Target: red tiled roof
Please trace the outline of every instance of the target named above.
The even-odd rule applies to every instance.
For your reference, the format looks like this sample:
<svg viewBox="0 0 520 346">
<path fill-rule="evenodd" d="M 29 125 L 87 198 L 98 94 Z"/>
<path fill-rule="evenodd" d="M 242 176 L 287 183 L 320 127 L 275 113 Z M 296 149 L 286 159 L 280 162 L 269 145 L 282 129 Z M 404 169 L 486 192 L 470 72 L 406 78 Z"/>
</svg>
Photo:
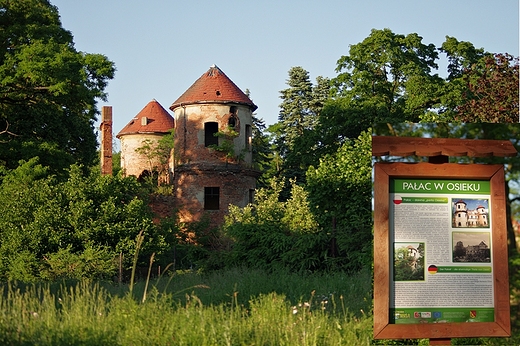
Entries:
<svg viewBox="0 0 520 346">
<path fill-rule="evenodd" d="M 248 105 L 253 112 L 258 107 L 250 100 L 248 96 L 237 87 L 216 65 L 212 65 L 209 70 L 205 73 L 170 106 L 170 109 L 173 110 L 183 104 L 210 103 L 224 103 L 229 102 Z"/>
<path fill-rule="evenodd" d="M 174 119 L 154 98 L 118 133 L 116 137 L 118 138 L 123 135 L 141 133 L 166 133 L 174 127 Z M 142 120 L 146 117 L 146 121 Z"/>
</svg>

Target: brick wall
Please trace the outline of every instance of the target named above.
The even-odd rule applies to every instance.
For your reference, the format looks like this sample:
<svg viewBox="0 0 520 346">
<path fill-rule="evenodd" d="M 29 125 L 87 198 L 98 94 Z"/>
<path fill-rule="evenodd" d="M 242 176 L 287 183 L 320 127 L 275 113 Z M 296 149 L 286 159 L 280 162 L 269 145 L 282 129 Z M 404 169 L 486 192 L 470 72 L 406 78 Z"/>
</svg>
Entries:
<svg viewBox="0 0 520 346">
<path fill-rule="evenodd" d="M 212 165 L 199 166 L 193 165 L 184 165 L 177 168 L 174 174 L 176 203 L 180 210 L 179 218 L 183 222 L 188 222 L 198 220 L 205 214 L 209 216 L 213 225 L 219 225 L 224 221 L 224 217 L 228 212 L 229 203 L 231 204 L 243 207 L 249 203 L 250 191 L 255 189 L 257 178 L 260 172 L 243 168 L 237 165 L 220 166 Z M 218 210 L 204 210 L 204 187 L 219 187 L 220 193 Z"/>
</svg>

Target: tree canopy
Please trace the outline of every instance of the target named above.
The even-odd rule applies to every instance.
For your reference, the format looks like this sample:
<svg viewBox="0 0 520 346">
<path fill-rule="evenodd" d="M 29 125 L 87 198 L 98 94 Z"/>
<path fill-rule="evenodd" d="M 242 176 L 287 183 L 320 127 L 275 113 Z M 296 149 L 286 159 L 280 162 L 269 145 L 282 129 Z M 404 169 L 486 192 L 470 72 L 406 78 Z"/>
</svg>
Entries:
<svg viewBox="0 0 520 346">
<path fill-rule="evenodd" d="M 16 168 L 20 159 L 28 159 L 38 156 L 42 165 L 51 167 L 55 171 L 63 170 L 73 163 L 92 165 L 95 161 L 97 144 L 94 127 L 97 114 L 96 99 L 106 100 L 105 89 L 108 81 L 114 77 L 115 65 L 102 55 L 79 52 L 75 49 L 72 34 L 61 26 L 58 9 L 46 0 L 0 0 L 0 164 L 8 168 Z"/>
</svg>

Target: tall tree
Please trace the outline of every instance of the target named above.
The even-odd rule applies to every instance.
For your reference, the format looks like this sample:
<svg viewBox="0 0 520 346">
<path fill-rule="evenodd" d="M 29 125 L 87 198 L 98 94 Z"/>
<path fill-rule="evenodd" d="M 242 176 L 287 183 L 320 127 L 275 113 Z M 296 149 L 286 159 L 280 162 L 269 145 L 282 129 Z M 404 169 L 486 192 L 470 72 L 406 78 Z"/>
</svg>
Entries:
<svg viewBox="0 0 520 346">
<path fill-rule="evenodd" d="M 41 164 L 51 167 L 55 171 L 59 171 L 75 162 L 90 165 L 95 162 L 97 142 L 94 130 L 94 124 L 98 111 L 96 107 L 96 99 L 106 100 L 106 83 L 114 76 L 115 66 L 103 55 L 78 52 L 74 46 L 72 34 L 61 26 L 58 9 L 46 0 L 0 0 L 0 164 L 8 168 L 15 168 L 18 164 L 18 160 L 39 156 Z"/>
<path fill-rule="evenodd" d="M 457 107 L 464 103 L 463 96 L 467 88 L 467 83 L 464 79 L 466 71 L 474 64 L 484 57 L 489 54 L 481 48 L 477 48 L 470 42 L 457 40 L 455 37 L 446 36 L 446 39 L 438 49 L 440 53 L 444 55 L 448 62 L 447 69 L 447 76 L 444 80 L 440 89 L 439 98 L 439 103 L 435 111 L 426 113 L 420 117 L 422 122 L 453 122 L 457 113 Z"/>
<path fill-rule="evenodd" d="M 306 189 L 309 193 L 309 201 L 313 212 L 320 226 L 329 241 L 329 256 L 334 258 L 335 262 L 343 268 L 349 270 L 357 270 L 371 262 L 372 217 L 371 212 L 371 173 L 372 169 L 371 164 L 371 131 L 365 131 L 359 137 L 345 142 L 335 153 L 326 155 L 320 159 L 319 165 L 309 167 L 307 174 L 307 180 Z"/>
<path fill-rule="evenodd" d="M 288 88 L 280 91 L 282 102 L 280 106 L 279 122 L 277 126 L 270 129 L 275 131 L 277 150 L 283 160 L 283 175 L 287 178 L 296 178 L 299 183 L 305 180 L 305 172 L 308 166 L 314 163 L 317 159 L 313 154 L 316 144 L 314 132 L 319 119 L 320 112 L 329 96 L 330 88 L 329 78 L 317 77 L 315 86 L 310 80 L 309 73 L 301 67 L 294 67 L 289 70 Z"/>
<path fill-rule="evenodd" d="M 282 126 L 282 137 L 279 145 L 281 154 L 285 156 L 293 147 L 295 141 L 298 137 L 302 136 L 305 129 L 313 128 L 315 120 L 312 116 L 310 109 L 312 97 L 312 83 L 310 80 L 309 73 L 301 67 L 292 67 L 289 71 L 289 78 L 287 81 L 288 88 L 280 91 L 282 101 L 280 108 L 279 120 Z"/>
<path fill-rule="evenodd" d="M 373 29 L 370 35 L 360 43 L 350 46 L 349 55 L 343 56 L 338 60 L 336 71 L 340 74 L 333 80 L 339 97 L 348 99 L 348 108 L 355 111 L 354 115 L 368 119 L 370 123 L 392 121 L 418 121 L 420 116 L 427 110 L 435 106 L 438 101 L 436 96 L 439 88 L 442 84 L 442 79 L 437 75 L 432 75 L 432 70 L 438 68 L 436 61 L 438 54 L 436 47 L 432 44 L 424 44 L 421 37 L 414 33 L 406 35 L 395 34 L 389 29 L 377 30 Z"/>
<path fill-rule="evenodd" d="M 266 133 L 266 126 L 264 120 L 253 115 L 252 122 L 252 144 L 253 166 L 257 169 L 262 172 L 262 176 L 258 179 L 259 187 L 265 187 L 270 177 L 274 176 L 272 168 L 275 159 L 271 144 L 269 140 L 269 137 Z"/>
<path fill-rule="evenodd" d="M 322 155 L 335 153 L 341 145 L 358 136 L 376 123 L 397 123 L 405 121 L 419 121 L 421 116 L 439 106 L 444 80 L 432 72 L 437 66 L 438 51 L 433 44 L 424 44 L 421 37 L 414 33 L 405 36 L 393 33 L 390 29 L 378 30 L 373 29 L 369 37 L 350 47 L 349 54 L 341 57 L 338 61 L 336 70 L 338 74 L 332 81 L 334 95 L 323 107 L 316 130 L 317 154 Z"/>
</svg>

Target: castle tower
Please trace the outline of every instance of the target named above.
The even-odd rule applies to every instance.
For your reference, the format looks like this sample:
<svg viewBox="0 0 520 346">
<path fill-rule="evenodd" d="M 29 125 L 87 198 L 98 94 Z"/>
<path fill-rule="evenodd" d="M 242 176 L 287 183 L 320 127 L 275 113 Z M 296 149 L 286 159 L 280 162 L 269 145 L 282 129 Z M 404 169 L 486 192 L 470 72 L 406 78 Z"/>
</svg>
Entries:
<svg viewBox="0 0 520 346">
<path fill-rule="evenodd" d="M 188 222 L 200 220 L 204 214 L 208 215 L 214 226 L 220 224 L 227 213 L 229 204 L 244 206 L 251 202 L 259 172 L 252 168 L 252 113 L 257 107 L 217 66 L 213 65 L 171 105 L 170 109 L 174 112 L 175 130 L 174 178 L 176 202 L 179 208 L 180 221 Z"/>
<path fill-rule="evenodd" d="M 489 226 L 488 225 L 488 222 L 486 210 L 482 205 L 479 205 L 476 210 L 478 215 L 478 225 L 485 227 Z"/>
<path fill-rule="evenodd" d="M 460 200 L 455 203 L 455 213 L 454 217 L 455 227 L 467 227 L 468 225 L 467 205 L 464 201 Z"/>
<path fill-rule="evenodd" d="M 151 152 L 160 140 L 174 128 L 174 118 L 154 99 L 147 104 L 116 136 L 121 142 L 121 167 L 125 175 L 131 175 L 142 178 L 158 173 L 162 183 L 171 183 L 171 161 L 169 157 L 166 159 L 166 163 L 155 154 Z"/>
</svg>

